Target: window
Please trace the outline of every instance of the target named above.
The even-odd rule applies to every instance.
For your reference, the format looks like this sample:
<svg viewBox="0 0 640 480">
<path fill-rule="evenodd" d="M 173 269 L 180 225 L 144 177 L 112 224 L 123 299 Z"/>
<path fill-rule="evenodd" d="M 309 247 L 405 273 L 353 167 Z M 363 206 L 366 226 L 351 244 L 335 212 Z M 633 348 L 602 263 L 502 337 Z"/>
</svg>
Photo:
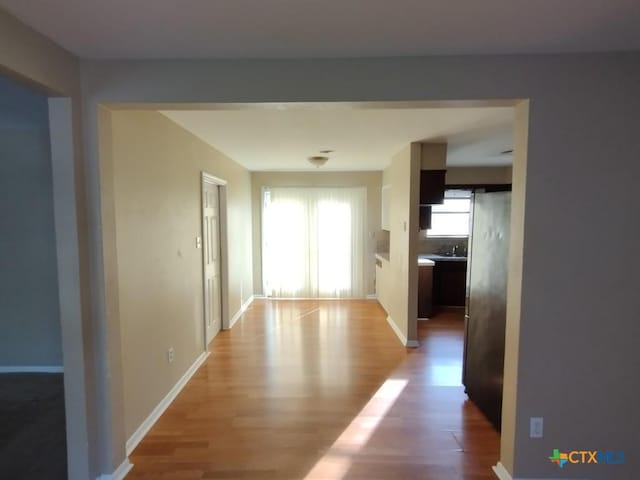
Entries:
<svg viewBox="0 0 640 480">
<path fill-rule="evenodd" d="M 444 202 L 442 205 L 432 205 L 431 228 L 427 230 L 427 237 L 467 237 L 469 234 L 470 222 L 471 192 L 463 190 L 446 190 Z"/>
<path fill-rule="evenodd" d="M 309 188 L 280 187 L 276 188 L 265 188 L 263 200 L 263 275 L 265 294 L 272 297 L 359 298 L 364 296 L 364 219 L 366 215 L 366 191 L 363 187 L 345 188 Z"/>
</svg>

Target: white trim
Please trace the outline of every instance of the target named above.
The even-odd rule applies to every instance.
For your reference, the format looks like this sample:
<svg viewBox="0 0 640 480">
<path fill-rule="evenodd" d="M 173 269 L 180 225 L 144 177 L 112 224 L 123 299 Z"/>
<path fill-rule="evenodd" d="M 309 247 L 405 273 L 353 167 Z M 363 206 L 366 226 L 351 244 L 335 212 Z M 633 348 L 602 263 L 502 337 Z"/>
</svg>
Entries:
<svg viewBox="0 0 640 480">
<path fill-rule="evenodd" d="M 429 321 L 430 319 L 429 317 L 426 317 L 422 318 L 417 318 L 418 321 Z"/>
<path fill-rule="evenodd" d="M 378 298 L 377 294 L 367 294 L 366 297 L 366 299 L 375 300 L 379 299 Z"/>
<path fill-rule="evenodd" d="M 492 468 L 496 476 L 499 480 L 513 480 L 511 474 L 509 473 L 501 462 L 499 462 L 494 466 Z"/>
<path fill-rule="evenodd" d="M 104 474 L 97 478 L 97 480 L 123 480 L 133 467 L 128 458 L 125 458 L 121 465 L 111 474 Z"/>
<path fill-rule="evenodd" d="M 207 173 L 203 171 L 204 172 L 201 172 L 202 176 L 201 177 L 203 182 L 218 185 L 227 185 L 227 181 Z"/>
<path fill-rule="evenodd" d="M 64 370 L 63 366 L 0 366 L 0 373 L 63 373 Z"/>
<path fill-rule="evenodd" d="M 238 321 L 256 297 L 256 296 L 252 295 L 240 308 L 238 312 L 233 316 L 229 323 L 229 325 L 228 329 L 232 328 L 234 324 Z"/>
<path fill-rule="evenodd" d="M 288 297 L 266 296 L 255 296 L 255 298 L 264 298 L 269 300 L 288 301 L 297 301 L 302 300 L 309 301 L 307 300 L 330 301 L 342 301 L 363 300 L 367 300 L 367 297 Z"/>
<path fill-rule="evenodd" d="M 402 344 L 405 345 L 407 341 L 407 340 L 406 336 L 402 333 L 398 327 L 394 322 L 390 316 L 387 316 L 386 319 L 388 323 L 391 327 L 394 332 L 398 337 L 401 341 Z"/>
<path fill-rule="evenodd" d="M 389 315 L 386 319 L 389 324 L 394 332 L 398 337 L 403 345 L 410 348 L 414 348 L 419 346 L 419 342 L 417 340 L 413 340 L 409 341 L 406 337 L 401 331 L 391 318 Z"/>
<path fill-rule="evenodd" d="M 522 478 L 524 477 L 515 478 L 510 474 L 501 462 L 499 462 L 494 466 L 492 468 L 496 476 L 500 480 L 544 480 L 540 478 Z M 566 477 L 552 477 L 546 480 L 566 480 Z M 587 479 L 582 479 L 576 478 L 576 480 L 585 480 Z"/>
<path fill-rule="evenodd" d="M 209 355 L 209 352 L 203 352 L 195 361 L 167 394 L 153 410 L 126 442 L 126 453 L 128 457 L 136 447 L 184 387 L 189 380 L 203 363 Z"/>
</svg>

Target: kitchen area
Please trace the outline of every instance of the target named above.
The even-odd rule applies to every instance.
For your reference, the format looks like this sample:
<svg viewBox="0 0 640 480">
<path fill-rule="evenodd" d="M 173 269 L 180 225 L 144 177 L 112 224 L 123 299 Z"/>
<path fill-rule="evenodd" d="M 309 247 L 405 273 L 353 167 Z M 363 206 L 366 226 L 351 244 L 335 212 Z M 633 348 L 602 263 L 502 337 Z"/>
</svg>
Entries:
<svg viewBox="0 0 640 480">
<path fill-rule="evenodd" d="M 429 144 L 421 158 L 419 214 L 418 277 L 418 319 L 427 319 L 445 308 L 464 308 L 466 300 L 466 282 L 468 262 L 468 242 L 470 233 L 473 187 L 447 186 L 446 154 L 447 144 Z"/>
<path fill-rule="evenodd" d="M 450 168 L 446 166 L 446 144 L 422 144 L 419 189 L 419 224 L 413 234 L 417 236 L 415 257 L 418 263 L 417 284 L 417 321 L 427 321 L 433 318 L 448 318 L 464 323 L 464 348 L 462 362 L 462 383 L 468 396 L 480 409 L 496 428 L 500 431 L 503 368 L 504 364 L 504 336 L 506 317 L 506 295 L 511 193 L 510 168 L 485 167 L 472 169 Z M 385 208 L 383 203 L 383 230 L 378 236 L 379 251 L 383 256 L 388 247 L 390 235 L 385 229 Z"/>
<path fill-rule="evenodd" d="M 456 238 L 442 241 L 420 242 L 426 244 L 420 250 L 418 261 L 419 270 L 418 275 L 419 284 L 418 291 L 418 320 L 426 320 L 440 310 L 447 308 L 464 308 L 465 304 L 466 277 L 467 271 L 467 238 Z"/>
</svg>

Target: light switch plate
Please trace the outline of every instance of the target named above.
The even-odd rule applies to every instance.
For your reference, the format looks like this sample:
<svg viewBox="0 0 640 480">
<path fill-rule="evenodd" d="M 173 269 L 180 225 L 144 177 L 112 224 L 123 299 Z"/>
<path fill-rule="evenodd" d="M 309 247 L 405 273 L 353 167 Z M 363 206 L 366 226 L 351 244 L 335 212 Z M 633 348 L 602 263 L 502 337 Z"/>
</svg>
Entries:
<svg viewBox="0 0 640 480">
<path fill-rule="evenodd" d="M 530 417 L 530 438 L 543 438 L 543 417 Z"/>
</svg>

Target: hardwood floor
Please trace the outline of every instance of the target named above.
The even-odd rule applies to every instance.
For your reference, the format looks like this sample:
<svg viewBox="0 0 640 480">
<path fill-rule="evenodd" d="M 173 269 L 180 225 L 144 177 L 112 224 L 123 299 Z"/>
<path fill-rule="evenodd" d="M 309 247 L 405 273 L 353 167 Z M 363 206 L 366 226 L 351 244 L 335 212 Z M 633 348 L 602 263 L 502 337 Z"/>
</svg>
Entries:
<svg viewBox="0 0 640 480">
<path fill-rule="evenodd" d="M 490 467 L 498 461 L 499 435 L 465 395 L 460 384 L 463 332 L 462 313 L 443 313 L 426 322 L 419 322 L 420 348 L 405 350 L 387 323 L 385 311 L 374 301 L 292 301 L 256 300 L 232 330 L 222 332 L 212 341 L 210 357 L 129 458 L 136 465 L 126 479 L 278 479 L 368 479 L 431 479 L 436 480 L 495 479 Z"/>
</svg>

